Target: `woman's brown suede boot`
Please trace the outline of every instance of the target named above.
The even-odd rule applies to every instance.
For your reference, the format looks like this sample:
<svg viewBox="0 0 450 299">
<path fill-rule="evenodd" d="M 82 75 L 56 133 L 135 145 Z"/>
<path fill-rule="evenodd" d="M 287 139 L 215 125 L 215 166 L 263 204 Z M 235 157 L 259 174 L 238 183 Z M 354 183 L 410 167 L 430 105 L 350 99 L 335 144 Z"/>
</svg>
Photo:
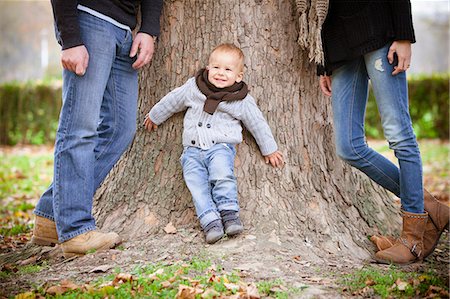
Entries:
<svg viewBox="0 0 450 299">
<path fill-rule="evenodd" d="M 426 190 L 424 190 L 424 201 L 425 209 L 428 213 L 428 218 L 423 238 L 423 259 L 429 256 L 434 250 L 437 245 L 441 235 L 444 230 L 449 228 L 450 207 L 446 204 L 438 200 Z M 386 236 L 376 235 L 377 236 L 372 236 L 370 240 L 375 244 L 378 250 L 383 250 L 393 246 L 392 241 L 396 239 L 390 236 Z"/>
<path fill-rule="evenodd" d="M 434 250 L 436 246 L 439 239 L 438 232 L 437 228 L 434 225 L 429 216 L 428 218 L 425 230 L 423 237 L 423 249 L 422 258 L 424 259 L 430 255 Z M 392 236 L 374 235 L 370 239 L 374 244 L 377 248 L 378 251 L 384 250 L 390 248 L 395 244 L 396 238 Z"/>
<path fill-rule="evenodd" d="M 401 235 L 392 247 L 380 251 L 376 253 L 375 258 L 378 262 L 383 263 L 408 264 L 422 259 L 423 249 L 423 237 L 428 217 L 428 213 L 419 214 L 402 211 L 403 215 L 403 229 Z"/>
<path fill-rule="evenodd" d="M 424 242 L 426 250 L 424 253 L 424 258 L 431 254 L 434 250 L 444 230 L 449 228 L 450 207 L 446 204 L 438 200 L 430 193 L 424 188 L 424 207 L 426 212 L 428 212 L 429 218 L 424 236 Z"/>
<path fill-rule="evenodd" d="M 395 244 L 396 240 L 396 238 L 391 236 L 376 235 L 372 235 L 370 239 L 374 244 L 377 248 L 378 251 L 384 250 L 391 247 Z"/>
</svg>

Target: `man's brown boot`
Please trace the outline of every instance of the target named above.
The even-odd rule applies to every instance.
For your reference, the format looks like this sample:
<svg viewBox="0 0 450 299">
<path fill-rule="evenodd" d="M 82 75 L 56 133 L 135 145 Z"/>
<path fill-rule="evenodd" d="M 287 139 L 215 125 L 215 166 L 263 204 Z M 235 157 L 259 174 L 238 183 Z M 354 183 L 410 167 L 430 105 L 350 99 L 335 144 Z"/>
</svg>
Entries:
<svg viewBox="0 0 450 299">
<path fill-rule="evenodd" d="M 97 251 L 114 248 L 116 246 L 121 243 L 121 239 L 118 234 L 113 232 L 105 233 L 94 230 L 77 236 L 69 240 L 62 243 L 61 246 L 65 258 L 69 258 L 75 256 L 83 255 L 92 250 L 96 250 Z"/>
<path fill-rule="evenodd" d="M 36 214 L 35 219 L 33 234 L 31 239 L 31 243 L 34 244 L 44 246 L 53 246 L 59 243 L 56 228 L 55 222 L 51 220 L 44 217 L 38 216 Z"/>
<path fill-rule="evenodd" d="M 383 263 L 408 264 L 422 259 L 423 249 L 423 237 L 428 217 L 427 213 L 422 214 L 410 213 L 403 210 L 403 229 L 401 235 L 392 247 L 380 251 L 376 253 L 375 258 L 378 262 Z"/>
</svg>

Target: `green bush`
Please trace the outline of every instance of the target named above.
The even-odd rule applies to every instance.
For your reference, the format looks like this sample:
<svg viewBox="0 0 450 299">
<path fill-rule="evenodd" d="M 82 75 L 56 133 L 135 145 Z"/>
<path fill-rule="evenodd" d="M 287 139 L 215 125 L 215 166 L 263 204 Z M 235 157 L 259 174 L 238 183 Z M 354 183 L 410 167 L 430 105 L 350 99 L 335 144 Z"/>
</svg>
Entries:
<svg viewBox="0 0 450 299">
<path fill-rule="evenodd" d="M 41 144 L 50 142 L 55 139 L 58 118 L 61 105 L 61 84 L 53 82 L 54 83 L 30 82 L 26 83 L 10 82 L 0 86 L 0 144 L 13 145 L 18 143 L 35 144 Z"/>
<path fill-rule="evenodd" d="M 409 92 L 409 107 L 414 129 L 418 138 L 432 138 L 449 139 L 449 74 L 436 74 L 429 76 L 422 76 L 414 77 L 408 80 Z M 383 138 L 383 133 L 376 103 L 372 90 L 370 90 L 366 114 L 366 132 L 367 136 L 375 138 Z"/>
<path fill-rule="evenodd" d="M 33 82 L 23 83 L 11 82 L 0 85 L 0 144 L 13 145 L 18 143 L 33 144 L 49 143 L 54 142 L 61 103 L 61 85 L 59 81 Z M 409 88 L 410 110 L 414 128 L 418 138 L 433 138 L 448 139 L 449 135 L 449 74 L 437 75 L 416 77 L 409 80 Z M 375 99 L 372 92 L 370 92 L 366 115 L 366 130 L 367 136 L 375 138 L 384 138 Z"/>
</svg>

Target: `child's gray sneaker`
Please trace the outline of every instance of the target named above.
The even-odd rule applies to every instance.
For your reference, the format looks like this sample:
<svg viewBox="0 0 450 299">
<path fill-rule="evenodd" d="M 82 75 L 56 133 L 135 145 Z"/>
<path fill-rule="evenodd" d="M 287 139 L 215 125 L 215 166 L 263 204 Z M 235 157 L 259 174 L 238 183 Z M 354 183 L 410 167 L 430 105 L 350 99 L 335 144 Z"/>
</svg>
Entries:
<svg viewBox="0 0 450 299">
<path fill-rule="evenodd" d="M 231 210 L 224 210 L 220 212 L 225 229 L 225 233 L 229 236 L 237 235 L 238 234 L 242 233 L 244 229 L 239 217 L 239 213 L 235 211 Z"/>
<path fill-rule="evenodd" d="M 208 244 L 212 244 L 216 242 L 224 236 L 224 231 L 223 227 L 222 222 L 219 218 L 209 223 L 204 229 L 205 237 L 206 241 Z"/>
</svg>

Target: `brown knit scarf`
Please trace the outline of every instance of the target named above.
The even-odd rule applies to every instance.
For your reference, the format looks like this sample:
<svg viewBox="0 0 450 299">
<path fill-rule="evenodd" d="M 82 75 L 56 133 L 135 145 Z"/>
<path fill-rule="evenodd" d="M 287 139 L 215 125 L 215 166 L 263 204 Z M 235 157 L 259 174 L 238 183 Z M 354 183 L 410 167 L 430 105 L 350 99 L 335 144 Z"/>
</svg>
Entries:
<svg viewBox="0 0 450 299">
<path fill-rule="evenodd" d="M 204 68 L 198 71 L 196 75 L 196 83 L 201 92 L 207 97 L 204 106 L 203 110 L 208 113 L 212 115 L 214 113 L 220 102 L 225 101 L 233 101 L 240 100 L 244 99 L 247 95 L 249 91 L 248 90 L 247 84 L 242 81 L 238 83 L 235 83 L 231 86 L 223 88 L 218 88 L 209 82 L 208 77 L 208 70 Z"/>
<path fill-rule="evenodd" d="M 309 57 L 310 61 L 313 61 L 318 64 L 323 64 L 324 58 L 321 37 L 321 29 L 327 15 L 329 3 L 328 0 L 295 0 L 296 8 L 299 18 L 299 35 L 298 42 L 302 48 L 309 50 Z"/>
</svg>

